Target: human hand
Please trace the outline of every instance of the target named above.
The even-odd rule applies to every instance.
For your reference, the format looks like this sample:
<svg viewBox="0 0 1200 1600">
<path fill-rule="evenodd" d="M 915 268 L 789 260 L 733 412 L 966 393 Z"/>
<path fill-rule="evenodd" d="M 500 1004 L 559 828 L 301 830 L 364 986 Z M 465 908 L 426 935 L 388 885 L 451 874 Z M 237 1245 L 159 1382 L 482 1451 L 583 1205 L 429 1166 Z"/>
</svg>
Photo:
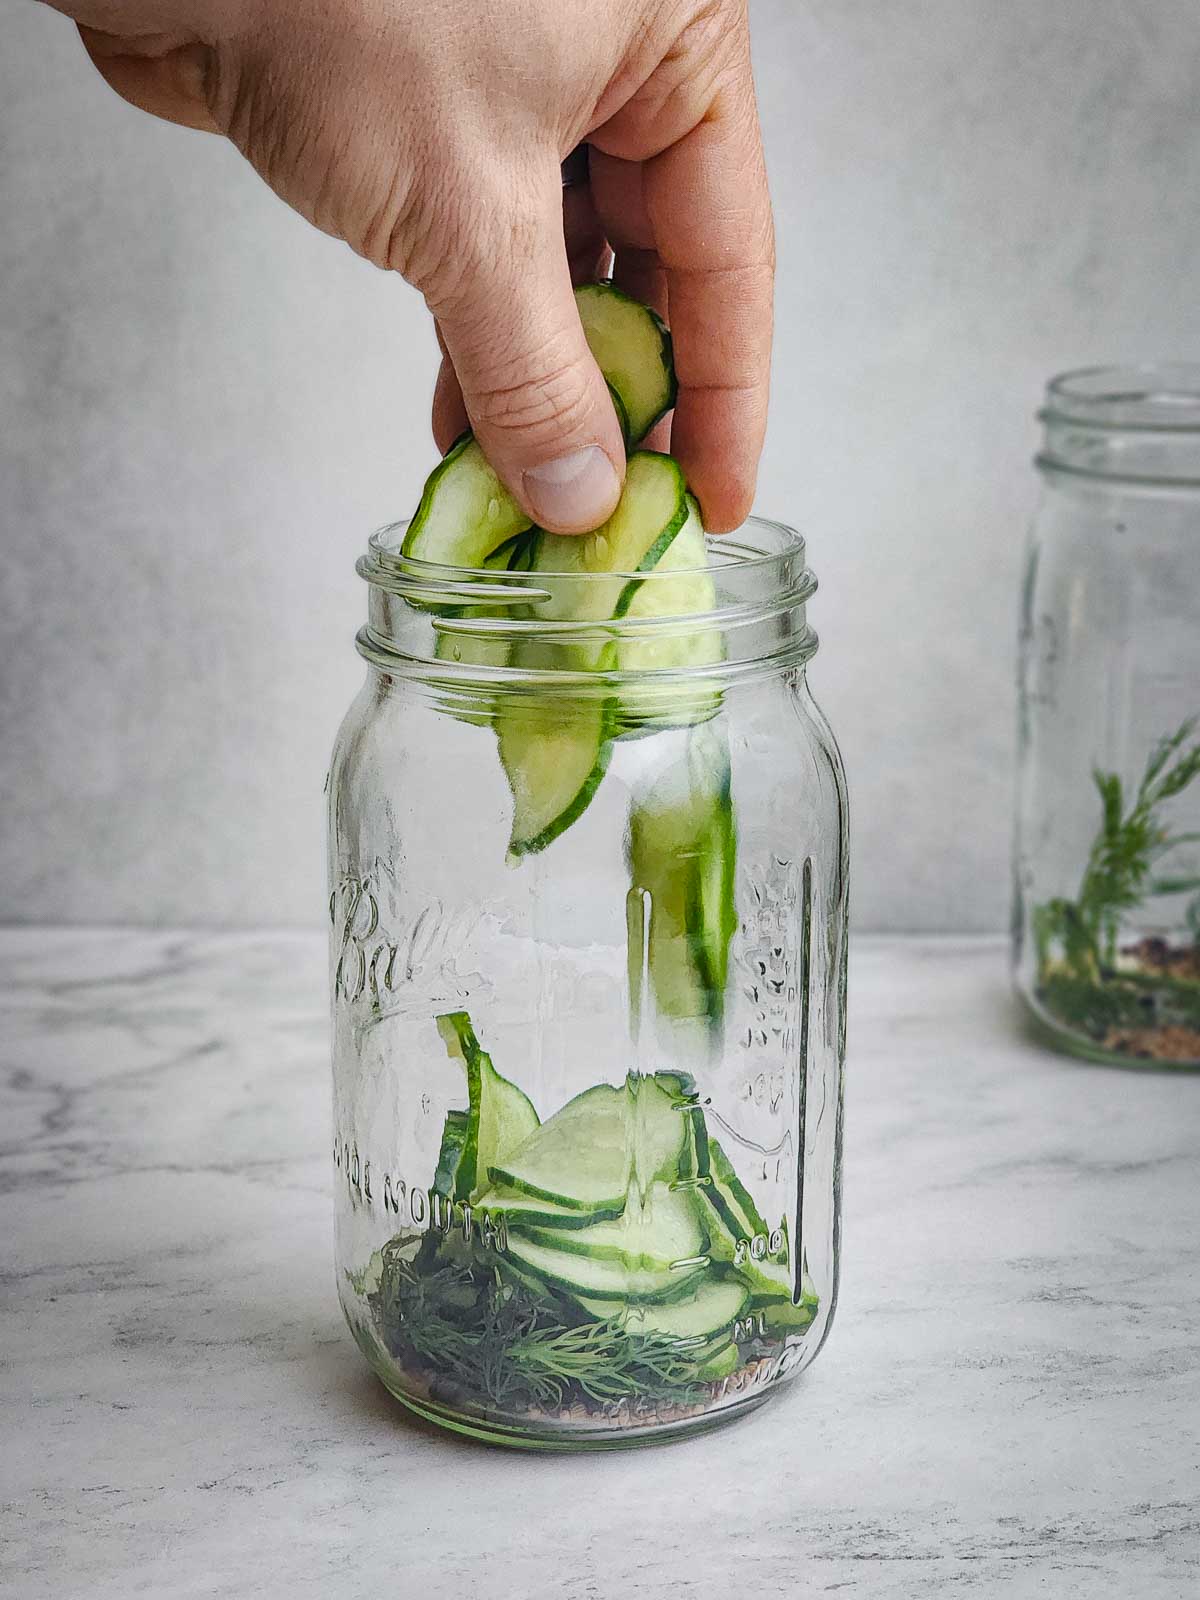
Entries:
<svg viewBox="0 0 1200 1600">
<path fill-rule="evenodd" d="M 734 528 L 750 509 L 765 424 L 772 320 L 773 236 L 750 68 L 746 0 L 483 0 L 468 9 L 457 0 L 52 0 L 78 22 L 89 55 L 116 92 L 155 115 L 227 135 L 278 194 L 313 223 L 413 284 L 427 299 L 446 358 L 435 395 L 434 432 L 443 450 L 468 421 L 492 463 L 534 521 L 559 532 L 582 532 L 605 519 L 618 497 L 625 452 L 606 387 L 587 349 L 571 292 L 572 279 L 591 277 L 611 247 L 616 284 L 670 316 L 679 386 L 670 442 L 714 532 Z M 559 161 L 585 138 L 591 146 L 589 185 L 566 192 L 565 223 Z"/>
</svg>

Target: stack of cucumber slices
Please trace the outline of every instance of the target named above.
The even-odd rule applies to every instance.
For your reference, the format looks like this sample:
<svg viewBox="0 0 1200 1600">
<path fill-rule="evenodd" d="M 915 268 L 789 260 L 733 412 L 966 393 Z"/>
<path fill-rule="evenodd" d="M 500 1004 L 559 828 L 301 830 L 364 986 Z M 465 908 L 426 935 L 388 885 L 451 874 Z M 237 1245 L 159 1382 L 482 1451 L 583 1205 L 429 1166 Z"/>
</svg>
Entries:
<svg viewBox="0 0 1200 1600">
<path fill-rule="evenodd" d="M 649 907 L 646 927 L 631 928 L 630 971 L 637 1011 L 652 997 L 659 1019 L 711 1034 L 721 1026 L 730 941 L 736 925 L 734 886 L 736 843 L 727 742 L 719 720 L 721 693 L 714 674 L 725 653 L 700 508 L 673 457 L 635 448 L 675 401 L 675 382 L 670 334 L 655 312 L 607 284 L 588 284 L 575 292 L 585 334 L 612 393 L 630 451 L 621 500 L 606 524 L 583 537 L 560 536 L 532 527 L 469 434 L 458 441 L 430 476 L 404 541 L 403 554 L 413 560 L 470 569 L 543 575 L 546 599 L 461 607 L 431 606 L 438 659 L 469 668 L 522 668 L 531 674 L 522 691 L 471 699 L 459 720 L 493 729 L 513 800 L 508 858 L 515 862 L 544 851 L 584 814 L 603 780 L 618 740 L 683 729 L 683 745 L 672 766 L 641 783 L 631 806 L 627 853 L 631 888 Z M 582 625 L 562 643 L 549 643 L 533 629 L 504 631 L 504 620 Z M 546 680 L 569 673 L 572 687 Z M 537 678 L 548 658 L 556 670 Z"/>
<path fill-rule="evenodd" d="M 808 1282 L 796 1296 L 785 1227 L 771 1231 L 708 1124 L 693 1084 L 687 1074 L 666 1072 L 591 1086 L 542 1123 L 523 1090 L 497 1072 L 464 1011 L 439 1016 L 438 1027 L 450 1055 L 464 1070 L 468 1106 L 447 1114 L 434 1190 L 443 1205 L 415 1257 L 424 1272 L 490 1265 L 538 1306 L 553 1306 L 569 1327 L 618 1323 L 624 1338 L 663 1340 L 685 1357 L 690 1384 L 713 1383 L 742 1365 L 746 1348 L 808 1327 L 817 1303 Z"/>
</svg>

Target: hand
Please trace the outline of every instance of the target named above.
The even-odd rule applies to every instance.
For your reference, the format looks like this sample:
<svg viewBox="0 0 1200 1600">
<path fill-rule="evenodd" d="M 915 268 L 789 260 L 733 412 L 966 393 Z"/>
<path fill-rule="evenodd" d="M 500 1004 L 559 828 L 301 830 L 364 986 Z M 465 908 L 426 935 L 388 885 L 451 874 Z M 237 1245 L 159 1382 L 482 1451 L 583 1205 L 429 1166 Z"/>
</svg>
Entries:
<svg viewBox="0 0 1200 1600">
<path fill-rule="evenodd" d="M 534 520 L 559 532 L 581 532 L 606 518 L 618 496 L 625 454 L 610 399 L 585 343 L 571 294 L 572 277 L 590 277 L 611 247 L 617 284 L 670 316 L 680 388 L 670 440 L 714 532 L 734 528 L 749 510 L 765 424 L 772 317 L 773 236 L 751 77 L 745 0 L 434 0 L 53 0 L 78 21 L 89 56 L 118 93 L 152 113 L 229 136 L 274 190 L 312 222 L 417 287 L 434 315 L 445 359 L 435 398 L 435 435 L 443 450 L 468 419 L 490 460 Z M 590 184 L 566 196 L 565 234 L 559 163 L 584 138 L 591 146 Z"/>
</svg>

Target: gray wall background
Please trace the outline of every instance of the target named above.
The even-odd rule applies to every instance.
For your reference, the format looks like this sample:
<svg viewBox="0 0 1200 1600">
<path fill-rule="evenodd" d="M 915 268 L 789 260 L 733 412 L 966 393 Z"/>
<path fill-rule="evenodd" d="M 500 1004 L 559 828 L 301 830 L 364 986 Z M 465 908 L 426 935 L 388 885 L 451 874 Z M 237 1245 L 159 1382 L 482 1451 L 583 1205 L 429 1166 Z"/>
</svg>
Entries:
<svg viewBox="0 0 1200 1600">
<path fill-rule="evenodd" d="M 426 416 L 436 351 L 418 298 L 291 215 L 224 144 L 144 118 L 103 87 L 62 18 L 23 0 L 3 12 L 0 69 L 0 920 L 313 924 L 322 906 L 322 785 L 330 740 L 361 673 L 351 642 L 366 599 L 351 567 L 369 527 L 410 510 L 431 458 Z M 1191 0 L 838 0 L 831 6 L 756 0 L 756 55 L 779 230 L 780 269 L 774 403 L 758 505 L 804 528 L 823 585 L 813 611 L 824 642 L 811 677 L 843 744 L 852 783 L 856 925 L 869 928 L 994 929 L 1006 920 L 1015 607 L 1022 535 L 1033 500 L 1034 411 L 1044 377 L 1069 364 L 1200 354 L 1196 260 L 1200 245 L 1200 18 Z"/>
</svg>

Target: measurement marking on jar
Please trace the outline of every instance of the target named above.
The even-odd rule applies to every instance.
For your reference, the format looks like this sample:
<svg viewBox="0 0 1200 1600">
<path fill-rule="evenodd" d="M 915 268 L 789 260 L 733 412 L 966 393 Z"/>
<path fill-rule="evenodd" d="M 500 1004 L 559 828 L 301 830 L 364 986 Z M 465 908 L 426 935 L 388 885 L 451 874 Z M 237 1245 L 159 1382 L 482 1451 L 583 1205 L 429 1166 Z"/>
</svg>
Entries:
<svg viewBox="0 0 1200 1600">
<path fill-rule="evenodd" d="M 792 1293 L 793 1305 L 800 1306 L 803 1300 L 804 1233 L 803 1228 L 805 1159 L 806 1155 L 807 1088 L 810 1062 L 810 1017 L 812 1001 L 811 972 L 812 901 L 813 895 L 813 860 L 809 855 L 802 864 L 802 905 L 800 923 L 800 990 L 801 996 L 799 1070 L 797 1089 L 798 1112 L 797 1123 L 795 1227 L 792 1267 L 793 1273 Z"/>
</svg>

